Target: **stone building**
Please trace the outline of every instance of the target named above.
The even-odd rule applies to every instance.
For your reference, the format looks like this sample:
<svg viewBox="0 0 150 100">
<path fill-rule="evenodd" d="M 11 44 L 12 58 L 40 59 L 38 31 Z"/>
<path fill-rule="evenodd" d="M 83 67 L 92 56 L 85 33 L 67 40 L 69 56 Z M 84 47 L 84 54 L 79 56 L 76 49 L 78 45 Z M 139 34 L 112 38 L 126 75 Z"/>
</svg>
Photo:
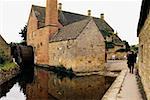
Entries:
<svg viewBox="0 0 150 100">
<path fill-rule="evenodd" d="M 95 23 L 93 19 L 92 18 L 88 18 L 65 26 L 54 35 L 51 39 L 49 45 L 49 54 L 49 63 L 50 65 L 54 65 L 56 66 L 61 64 L 69 68 L 73 68 L 73 70 L 78 71 L 95 71 L 104 70 L 105 56 L 105 43 L 103 37 Z"/>
<path fill-rule="evenodd" d="M 81 70 L 87 71 L 91 69 L 91 71 L 95 70 L 98 65 L 104 66 L 98 69 L 100 70 L 104 68 L 105 59 L 105 40 L 103 40 L 110 36 L 106 35 L 109 33 L 113 34 L 114 30 L 108 24 L 104 19 L 104 14 L 100 14 L 100 18 L 93 17 L 91 16 L 91 12 L 92 11 L 88 10 L 88 16 L 65 11 L 62 10 L 62 4 L 59 4 L 59 8 L 57 8 L 57 0 L 47 0 L 46 7 L 35 6 L 35 5 L 32 6 L 28 22 L 27 31 L 27 44 L 32 46 L 34 47 L 36 63 L 38 64 L 59 65 L 63 65 L 67 67 L 72 67 L 74 70 L 79 71 L 79 66 L 81 67 L 82 66 Z M 89 68 L 88 69 L 89 66 L 93 68 Z M 92 67 L 95 66 L 95 68 Z"/>
<path fill-rule="evenodd" d="M 115 55 L 115 59 L 120 59 L 121 60 L 125 59 L 126 54 L 127 56 L 127 52 L 126 48 L 127 50 L 126 43 L 127 42 L 122 41 L 117 34 L 118 33 L 113 33 L 113 34 L 109 36 L 109 40 L 106 40 L 107 55 L 107 59 L 112 59 L 112 56 Z"/>
<path fill-rule="evenodd" d="M 138 25 L 137 34 L 138 32 L 139 42 L 139 73 L 141 77 L 141 79 L 143 83 L 144 89 L 146 93 L 147 97 L 148 100 L 150 100 L 150 53 L 149 55 L 150 49 L 150 1 L 148 0 L 143 0 L 142 3 L 140 17 Z"/>
<path fill-rule="evenodd" d="M 4 51 L 4 54 L 8 57 L 10 57 L 10 48 L 8 43 L 7 45 L 7 43 L 1 35 L 0 36 L 0 49 L 3 53 Z"/>
</svg>

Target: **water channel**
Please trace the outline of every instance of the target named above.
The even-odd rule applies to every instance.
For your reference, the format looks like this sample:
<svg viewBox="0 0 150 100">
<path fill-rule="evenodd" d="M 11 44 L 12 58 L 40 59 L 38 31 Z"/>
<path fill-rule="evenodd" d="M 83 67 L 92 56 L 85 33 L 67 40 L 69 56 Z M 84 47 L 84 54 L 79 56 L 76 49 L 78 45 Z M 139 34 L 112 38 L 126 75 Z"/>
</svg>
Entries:
<svg viewBox="0 0 150 100">
<path fill-rule="evenodd" d="M 49 70 L 37 67 L 33 67 L 35 68 L 31 70 L 26 70 L 16 77 L 5 83 L 0 86 L 0 100 L 100 100 L 112 83 L 115 79 L 115 78 L 97 75 L 80 76 L 76 76 L 72 78 L 66 77 L 60 78 L 57 74 L 52 71 L 49 71 Z"/>
</svg>

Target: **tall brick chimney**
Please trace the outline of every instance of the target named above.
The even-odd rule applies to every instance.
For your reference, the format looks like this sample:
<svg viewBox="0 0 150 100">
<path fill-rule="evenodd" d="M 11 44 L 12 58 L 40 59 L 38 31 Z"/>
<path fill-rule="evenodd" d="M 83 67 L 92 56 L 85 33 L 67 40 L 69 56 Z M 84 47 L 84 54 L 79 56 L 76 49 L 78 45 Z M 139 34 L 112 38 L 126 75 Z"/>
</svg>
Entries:
<svg viewBox="0 0 150 100">
<path fill-rule="evenodd" d="M 57 0 L 47 0 L 46 4 L 46 8 L 45 23 L 45 27 L 40 32 L 42 35 L 40 37 L 41 40 L 38 40 L 42 42 L 38 44 L 42 45 L 38 47 L 40 48 L 36 51 L 38 52 L 37 55 L 38 53 L 37 62 L 39 64 L 49 64 L 49 41 L 54 34 L 55 33 L 58 31 L 58 11 L 57 4 Z"/>
<path fill-rule="evenodd" d="M 47 0 L 46 7 L 46 11 L 45 24 L 47 26 L 52 26 L 56 27 L 58 23 L 58 15 L 57 4 L 57 0 Z"/>
</svg>

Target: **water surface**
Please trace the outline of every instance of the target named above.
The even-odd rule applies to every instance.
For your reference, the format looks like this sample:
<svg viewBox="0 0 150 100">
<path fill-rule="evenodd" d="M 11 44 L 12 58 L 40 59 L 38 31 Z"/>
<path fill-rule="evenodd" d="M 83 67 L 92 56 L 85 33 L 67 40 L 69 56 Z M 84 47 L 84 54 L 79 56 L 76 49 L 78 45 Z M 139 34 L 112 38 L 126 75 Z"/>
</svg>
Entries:
<svg viewBox="0 0 150 100">
<path fill-rule="evenodd" d="M 0 86 L 0 100 L 100 100 L 106 91 L 110 86 L 114 80 L 115 78 L 101 76 L 99 75 L 94 75 L 79 77 L 74 77 L 71 79 L 67 77 L 63 77 L 63 78 L 59 76 L 53 72 L 42 68 L 36 67 L 35 66 L 34 70 L 27 70 L 23 72 L 15 78 L 7 82 Z"/>
</svg>

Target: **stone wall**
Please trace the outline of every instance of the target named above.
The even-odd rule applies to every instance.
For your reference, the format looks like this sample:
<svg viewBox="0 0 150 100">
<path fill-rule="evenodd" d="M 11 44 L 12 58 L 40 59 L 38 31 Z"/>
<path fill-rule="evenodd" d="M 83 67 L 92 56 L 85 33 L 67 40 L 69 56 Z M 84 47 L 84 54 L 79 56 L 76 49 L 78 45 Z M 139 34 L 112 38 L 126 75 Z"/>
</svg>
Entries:
<svg viewBox="0 0 150 100">
<path fill-rule="evenodd" d="M 123 47 L 119 46 L 115 46 L 114 48 L 110 49 L 109 48 L 107 54 L 107 58 L 108 60 L 112 59 L 112 55 L 115 55 L 116 59 L 122 60 L 126 58 L 125 57 L 127 54 L 127 52 L 115 52 Z"/>
<path fill-rule="evenodd" d="M 90 21 L 89 23 L 77 39 L 73 40 L 69 40 L 65 41 L 55 42 L 49 43 L 49 65 L 60 66 L 58 65 L 63 65 L 67 68 L 72 68 L 74 71 L 78 72 L 82 72 L 95 71 L 104 70 L 105 58 L 105 45 L 103 37 L 101 34 L 93 21 Z"/>
<path fill-rule="evenodd" d="M 31 45 L 34 49 L 35 61 L 36 64 L 48 64 L 49 59 L 48 54 L 48 45 L 50 37 L 50 35 L 51 35 L 57 31 L 57 27 L 51 27 L 49 26 L 41 28 L 38 27 L 38 22 L 36 17 L 35 14 L 34 10 L 31 10 L 31 12 L 29 18 L 27 30 L 27 45 Z"/>
<path fill-rule="evenodd" d="M 148 100 L 150 99 L 150 53 L 149 55 L 150 49 L 150 12 L 148 16 L 148 17 L 145 22 L 143 27 L 140 32 L 139 37 L 139 73 L 141 77 L 142 82 L 144 86 L 144 87 L 147 97 Z"/>
<path fill-rule="evenodd" d="M 36 17 L 33 9 L 31 9 L 31 11 L 28 22 L 27 29 L 27 45 L 31 45 L 32 47 L 33 43 L 33 36 L 34 34 L 32 33 L 38 29 L 38 21 Z"/>
<path fill-rule="evenodd" d="M 16 64 L 16 67 L 7 71 L 0 70 L 0 85 L 4 83 L 14 77 L 18 74 L 20 73 L 20 69 Z"/>
<path fill-rule="evenodd" d="M 10 57 L 10 48 L 8 44 L 6 42 L 1 36 L 0 34 L 0 49 L 3 50 L 6 56 Z"/>
</svg>

